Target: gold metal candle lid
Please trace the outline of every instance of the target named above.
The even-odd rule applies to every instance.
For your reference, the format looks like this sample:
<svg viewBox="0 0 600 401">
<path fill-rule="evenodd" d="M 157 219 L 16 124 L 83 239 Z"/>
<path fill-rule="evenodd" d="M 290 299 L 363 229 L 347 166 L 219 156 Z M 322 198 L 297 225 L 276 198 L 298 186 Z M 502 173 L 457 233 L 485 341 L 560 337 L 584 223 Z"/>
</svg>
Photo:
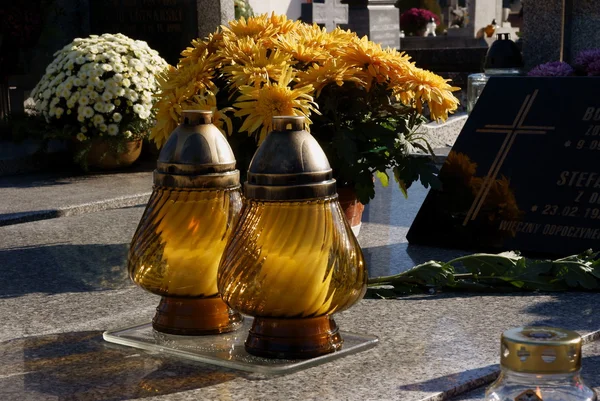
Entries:
<svg viewBox="0 0 600 401">
<path fill-rule="evenodd" d="M 196 110 L 183 110 L 183 122 L 174 130 L 161 150 L 154 175 L 154 184 L 158 186 L 182 188 L 227 188 L 239 186 L 239 171 L 235 169 L 236 161 L 232 150 L 226 139 L 217 127 L 212 124 L 212 111 Z"/>
<path fill-rule="evenodd" d="M 298 116 L 274 116 L 273 121 L 274 130 L 270 133 L 254 155 L 248 171 L 247 181 L 244 186 L 244 192 L 246 197 L 251 199 L 280 201 L 312 199 L 332 196 L 337 193 L 335 181 L 332 177 L 332 170 L 325 154 L 314 137 L 304 130 L 304 117 Z"/>
<path fill-rule="evenodd" d="M 501 338 L 501 365 L 515 372 L 549 374 L 577 372 L 581 367 L 581 354 L 582 340 L 579 334 L 573 331 L 556 328 L 539 326 L 540 327 L 531 326 L 511 329 L 504 332 Z"/>
</svg>

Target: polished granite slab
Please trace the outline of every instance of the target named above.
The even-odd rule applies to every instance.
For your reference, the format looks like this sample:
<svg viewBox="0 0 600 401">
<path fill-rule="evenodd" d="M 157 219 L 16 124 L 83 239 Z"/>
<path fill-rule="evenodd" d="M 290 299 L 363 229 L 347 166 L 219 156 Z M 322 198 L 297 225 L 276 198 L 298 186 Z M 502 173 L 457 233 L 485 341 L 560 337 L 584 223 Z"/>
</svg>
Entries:
<svg viewBox="0 0 600 401">
<path fill-rule="evenodd" d="M 149 321 L 159 298 L 131 285 L 124 270 L 128 244 L 144 209 L 138 206 L 0 227 L 0 314 L 3 318 L 0 330 L 0 400 L 122 400 L 146 398 L 160 400 L 415 400 L 442 400 L 484 384 L 497 372 L 499 335 L 504 329 L 526 324 L 548 324 L 595 334 L 600 327 L 600 317 L 596 312 L 597 294 L 585 293 L 501 295 L 452 294 L 414 296 L 391 301 L 363 300 L 349 310 L 335 316 L 343 330 L 377 335 L 381 343 L 373 349 L 297 373 L 266 379 L 257 378 L 241 372 L 185 362 L 103 342 L 101 333 L 105 330 Z M 378 190 L 378 196 L 368 207 L 359 239 L 369 262 L 371 275 L 388 274 L 401 271 L 425 260 L 452 258 L 461 252 L 406 245 L 405 233 L 427 191 L 416 186 L 406 202 L 394 187 Z"/>
<path fill-rule="evenodd" d="M 22 175 L 0 177 L 0 226 L 30 221 L 73 215 L 79 215 L 114 208 L 145 204 L 152 190 L 152 168 L 145 164 L 132 171 L 84 174 L 75 175 L 71 172 L 59 172 Z"/>
</svg>

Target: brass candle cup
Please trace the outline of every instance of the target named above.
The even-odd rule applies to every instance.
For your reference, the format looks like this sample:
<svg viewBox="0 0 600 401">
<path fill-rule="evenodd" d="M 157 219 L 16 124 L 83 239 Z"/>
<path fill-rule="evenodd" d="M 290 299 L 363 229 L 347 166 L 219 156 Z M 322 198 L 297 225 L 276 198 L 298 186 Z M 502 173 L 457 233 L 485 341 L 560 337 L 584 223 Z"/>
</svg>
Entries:
<svg viewBox="0 0 600 401">
<path fill-rule="evenodd" d="M 131 280 L 144 289 L 162 297 L 153 320 L 153 328 L 160 332 L 181 335 L 197 335 L 221 333 L 234 330 L 241 324 L 242 316 L 227 306 L 219 296 L 216 282 L 218 265 L 227 241 L 231 234 L 242 204 L 238 170 L 235 169 L 235 157 L 226 139 L 212 123 L 212 113 L 208 111 L 183 111 L 184 122 L 175 129 L 161 151 L 154 174 L 154 189 L 131 243 L 128 258 L 128 269 Z"/>
<path fill-rule="evenodd" d="M 309 358 L 333 352 L 341 348 L 343 340 L 331 315 L 347 308 L 363 297 L 366 290 L 367 274 L 362 252 L 344 216 L 337 199 L 336 186 L 328 160 L 316 140 L 304 129 L 304 119 L 300 117 L 274 117 L 274 129 L 255 153 L 248 171 L 248 179 L 244 186 L 245 199 L 240 218 L 227 245 L 219 268 L 217 283 L 223 300 L 234 309 L 255 317 L 245 344 L 246 350 L 252 354 L 265 357 L 290 359 Z"/>
</svg>

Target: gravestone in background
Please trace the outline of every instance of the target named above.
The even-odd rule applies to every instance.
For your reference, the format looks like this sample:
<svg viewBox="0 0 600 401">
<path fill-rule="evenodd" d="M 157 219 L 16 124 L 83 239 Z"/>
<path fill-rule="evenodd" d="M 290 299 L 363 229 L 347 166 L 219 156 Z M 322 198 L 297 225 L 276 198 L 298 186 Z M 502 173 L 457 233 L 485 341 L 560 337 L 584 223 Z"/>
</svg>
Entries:
<svg viewBox="0 0 600 401">
<path fill-rule="evenodd" d="M 198 36 L 197 4 L 196 0 L 90 0 L 90 25 L 92 34 L 113 33 L 121 33 L 132 38 L 145 41 L 171 64 L 176 65 L 180 52 L 188 46 L 190 42 Z"/>
<path fill-rule="evenodd" d="M 482 251 L 518 250 L 531 254 L 566 256 L 590 249 L 600 250 L 600 99 L 600 80 L 596 78 L 518 78 L 492 77 L 486 86 L 440 172 L 443 189 L 430 191 L 411 227 L 407 236 L 410 243 Z"/>
<path fill-rule="evenodd" d="M 583 50 L 600 47 L 600 2 L 595 0 L 558 0 L 546 0 L 542 1 L 527 1 L 524 6 L 523 37 L 523 54 L 526 68 L 529 69 L 541 63 L 560 60 L 562 43 L 561 38 L 564 38 L 564 61 L 571 63 L 578 53 Z M 566 9 L 565 22 L 563 35 L 562 28 L 563 2 Z"/>
<path fill-rule="evenodd" d="M 356 32 L 360 38 L 366 34 L 371 41 L 381 44 L 383 47 L 400 48 L 400 39 L 399 34 L 400 26 L 398 9 L 394 6 L 395 0 L 342 0 L 342 3 L 348 4 L 349 10 L 348 23 L 340 26 L 344 29 L 350 29 Z"/>
<path fill-rule="evenodd" d="M 327 29 L 327 31 L 333 31 L 338 25 L 348 23 L 348 5 L 341 4 L 341 0 L 324 0 L 320 2 L 305 3 L 301 4 L 301 20 L 307 23 L 315 23 Z"/>
</svg>

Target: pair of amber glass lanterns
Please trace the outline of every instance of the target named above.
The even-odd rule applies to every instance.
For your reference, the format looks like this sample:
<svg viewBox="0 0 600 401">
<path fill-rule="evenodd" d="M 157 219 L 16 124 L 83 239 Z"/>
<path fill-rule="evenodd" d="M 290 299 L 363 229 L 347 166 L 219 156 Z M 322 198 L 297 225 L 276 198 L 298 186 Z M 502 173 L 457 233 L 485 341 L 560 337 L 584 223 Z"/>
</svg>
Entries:
<svg viewBox="0 0 600 401">
<path fill-rule="evenodd" d="M 255 153 L 249 168 L 243 196 L 233 153 L 225 137 L 212 123 L 212 113 L 208 111 L 184 111 L 182 124 L 172 133 L 160 154 L 154 176 L 154 190 L 131 243 L 128 266 L 131 279 L 143 288 L 162 297 L 153 320 L 153 328 L 160 332 L 178 335 L 205 335 L 233 331 L 241 325 L 243 314 L 255 317 L 244 347 L 251 354 L 264 357 L 293 359 L 314 357 L 339 350 L 343 341 L 331 314 L 347 308 L 363 297 L 366 289 L 367 275 L 362 252 L 340 208 L 330 165 L 320 145 L 304 128 L 304 117 L 274 117 L 273 130 Z"/>
</svg>

